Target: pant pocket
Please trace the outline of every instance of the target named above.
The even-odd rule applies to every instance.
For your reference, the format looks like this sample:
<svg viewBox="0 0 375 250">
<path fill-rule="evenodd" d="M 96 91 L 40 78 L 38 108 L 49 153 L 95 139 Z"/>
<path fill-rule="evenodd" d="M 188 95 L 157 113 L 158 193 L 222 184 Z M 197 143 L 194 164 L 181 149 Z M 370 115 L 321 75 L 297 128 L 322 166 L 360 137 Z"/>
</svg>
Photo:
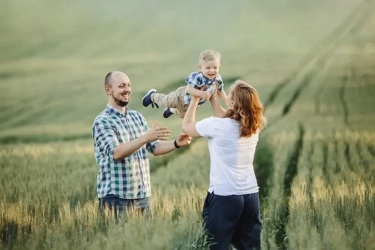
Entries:
<svg viewBox="0 0 375 250">
<path fill-rule="evenodd" d="M 209 207 L 211 203 L 214 196 L 214 192 L 211 193 L 209 192 L 208 191 L 204 202 L 205 207 Z"/>
<path fill-rule="evenodd" d="M 202 217 L 205 222 L 206 222 L 207 218 L 208 218 L 208 214 L 210 205 L 210 201 L 212 200 L 212 194 L 209 192 L 207 192 L 207 194 L 204 200 L 203 206 Z"/>
</svg>

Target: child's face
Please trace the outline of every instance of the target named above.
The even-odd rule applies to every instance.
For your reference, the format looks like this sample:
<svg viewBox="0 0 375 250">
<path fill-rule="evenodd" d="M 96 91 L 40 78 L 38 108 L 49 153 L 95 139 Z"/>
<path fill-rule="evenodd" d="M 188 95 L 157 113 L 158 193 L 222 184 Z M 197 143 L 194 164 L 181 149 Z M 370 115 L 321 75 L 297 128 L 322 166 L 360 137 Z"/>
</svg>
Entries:
<svg viewBox="0 0 375 250">
<path fill-rule="evenodd" d="M 201 61 L 198 67 L 204 76 L 210 79 L 214 79 L 219 73 L 220 64 L 220 60 L 216 59 L 215 60 L 207 61 Z"/>
</svg>

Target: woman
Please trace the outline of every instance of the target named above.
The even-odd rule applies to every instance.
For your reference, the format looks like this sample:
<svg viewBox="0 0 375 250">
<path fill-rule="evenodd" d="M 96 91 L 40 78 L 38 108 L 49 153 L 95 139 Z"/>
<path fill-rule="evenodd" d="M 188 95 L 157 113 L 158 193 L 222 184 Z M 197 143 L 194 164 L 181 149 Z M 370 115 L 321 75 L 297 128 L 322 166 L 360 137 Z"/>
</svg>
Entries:
<svg viewBox="0 0 375 250">
<path fill-rule="evenodd" d="M 229 249 L 232 243 L 238 249 L 260 249 L 262 224 L 260 214 L 257 179 L 254 173 L 253 161 L 260 130 L 265 126 L 265 120 L 263 113 L 263 108 L 256 90 L 248 84 L 238 79 L 231 87 L 227 99 L 227 105 L 229 109 L 225 112 L 216 99 L 216 95 L 211 96 L 211 103 L 216 117 L 211 117 L 195 122 L 195 114 L 199 98 L 193 97 L 183 120 L 183 131 L 188 135 L 195 138 L 204 137 L 208 138 L 211 164 L 210 171 L 210 183 L 207 195 L 204 202 L 203 217 L 206 226 L 215 243 L 210 249 Z"/>
</svg>

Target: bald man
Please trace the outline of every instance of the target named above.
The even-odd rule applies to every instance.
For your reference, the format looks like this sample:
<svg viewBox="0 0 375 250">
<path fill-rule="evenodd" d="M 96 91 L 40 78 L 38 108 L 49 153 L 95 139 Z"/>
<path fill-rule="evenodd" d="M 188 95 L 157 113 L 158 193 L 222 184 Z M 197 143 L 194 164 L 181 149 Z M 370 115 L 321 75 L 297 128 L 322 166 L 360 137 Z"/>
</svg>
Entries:
<svg viewBox="0 0 375 250">
<path fill-rule="evenodd" d="M 99 168 L 97 179 L 97 193 L 99 200 L 99 211 L 102 212 L 105 207 L 114 212 L 116 218 L 122 215 L 126 215 L 127 209 L 133 209 L 139 211 L 149 218 L 151 215 L 150 202 L 151 190 L 149 160 L 146 150 L 156 156 L 166 154 L 180 147 L 186 146 L 190 144 L 191 138 L 185 134 L 181 133 L 176 140 L 167 141 L 170 135 L 170 130 L 165 127 L 158 127 L 156 122 L 150 129 L 142 114 L 127 107 L 130 99 L 131 91 L 131 83 L 129 77 L 122 72 L 115 71 L 106 74 L 104 88 L 108 98 L 108 103 L 105 109 L 95 118 L 92 129 L 92 135 L 94 142 L 94 150 L 97 164 Z"/>
</svg>

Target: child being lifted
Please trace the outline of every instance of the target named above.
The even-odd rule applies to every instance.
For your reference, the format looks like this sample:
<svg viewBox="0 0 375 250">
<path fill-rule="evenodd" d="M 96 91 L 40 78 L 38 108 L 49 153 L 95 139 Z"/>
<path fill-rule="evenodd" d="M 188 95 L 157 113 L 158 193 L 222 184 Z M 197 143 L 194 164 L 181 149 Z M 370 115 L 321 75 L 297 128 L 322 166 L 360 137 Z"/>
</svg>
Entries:
<svg viewBox="0 0 375 250">
<path fill-rule="evenodd" d="M 200 53 L 198 67 L 199 71 L 193 72 L 187 77 L 185 81 L 188 85 L 180 87 L 176 90 L 168 94 L 159 93 L 154 89 L 149 90 L 147 94 L 143 97 L 142 102 L 143 106 L 148 107 L 150 104 L 157 107 L 162 106 L 166 108 L 163 111 L 163 117 L 167 118 L 176 113 L 181 118 L 183 118 L 191 99 L 191 95 L 200 97 L 198 106 L 204 104 L 211 96 L 217 87 L 219 97 L 226 103 L 227 96 L 224 90 L 224 84 L 219 72 L 221 56 L 217 51 L 211 50 L 206 50 Z"/>
</svg>

